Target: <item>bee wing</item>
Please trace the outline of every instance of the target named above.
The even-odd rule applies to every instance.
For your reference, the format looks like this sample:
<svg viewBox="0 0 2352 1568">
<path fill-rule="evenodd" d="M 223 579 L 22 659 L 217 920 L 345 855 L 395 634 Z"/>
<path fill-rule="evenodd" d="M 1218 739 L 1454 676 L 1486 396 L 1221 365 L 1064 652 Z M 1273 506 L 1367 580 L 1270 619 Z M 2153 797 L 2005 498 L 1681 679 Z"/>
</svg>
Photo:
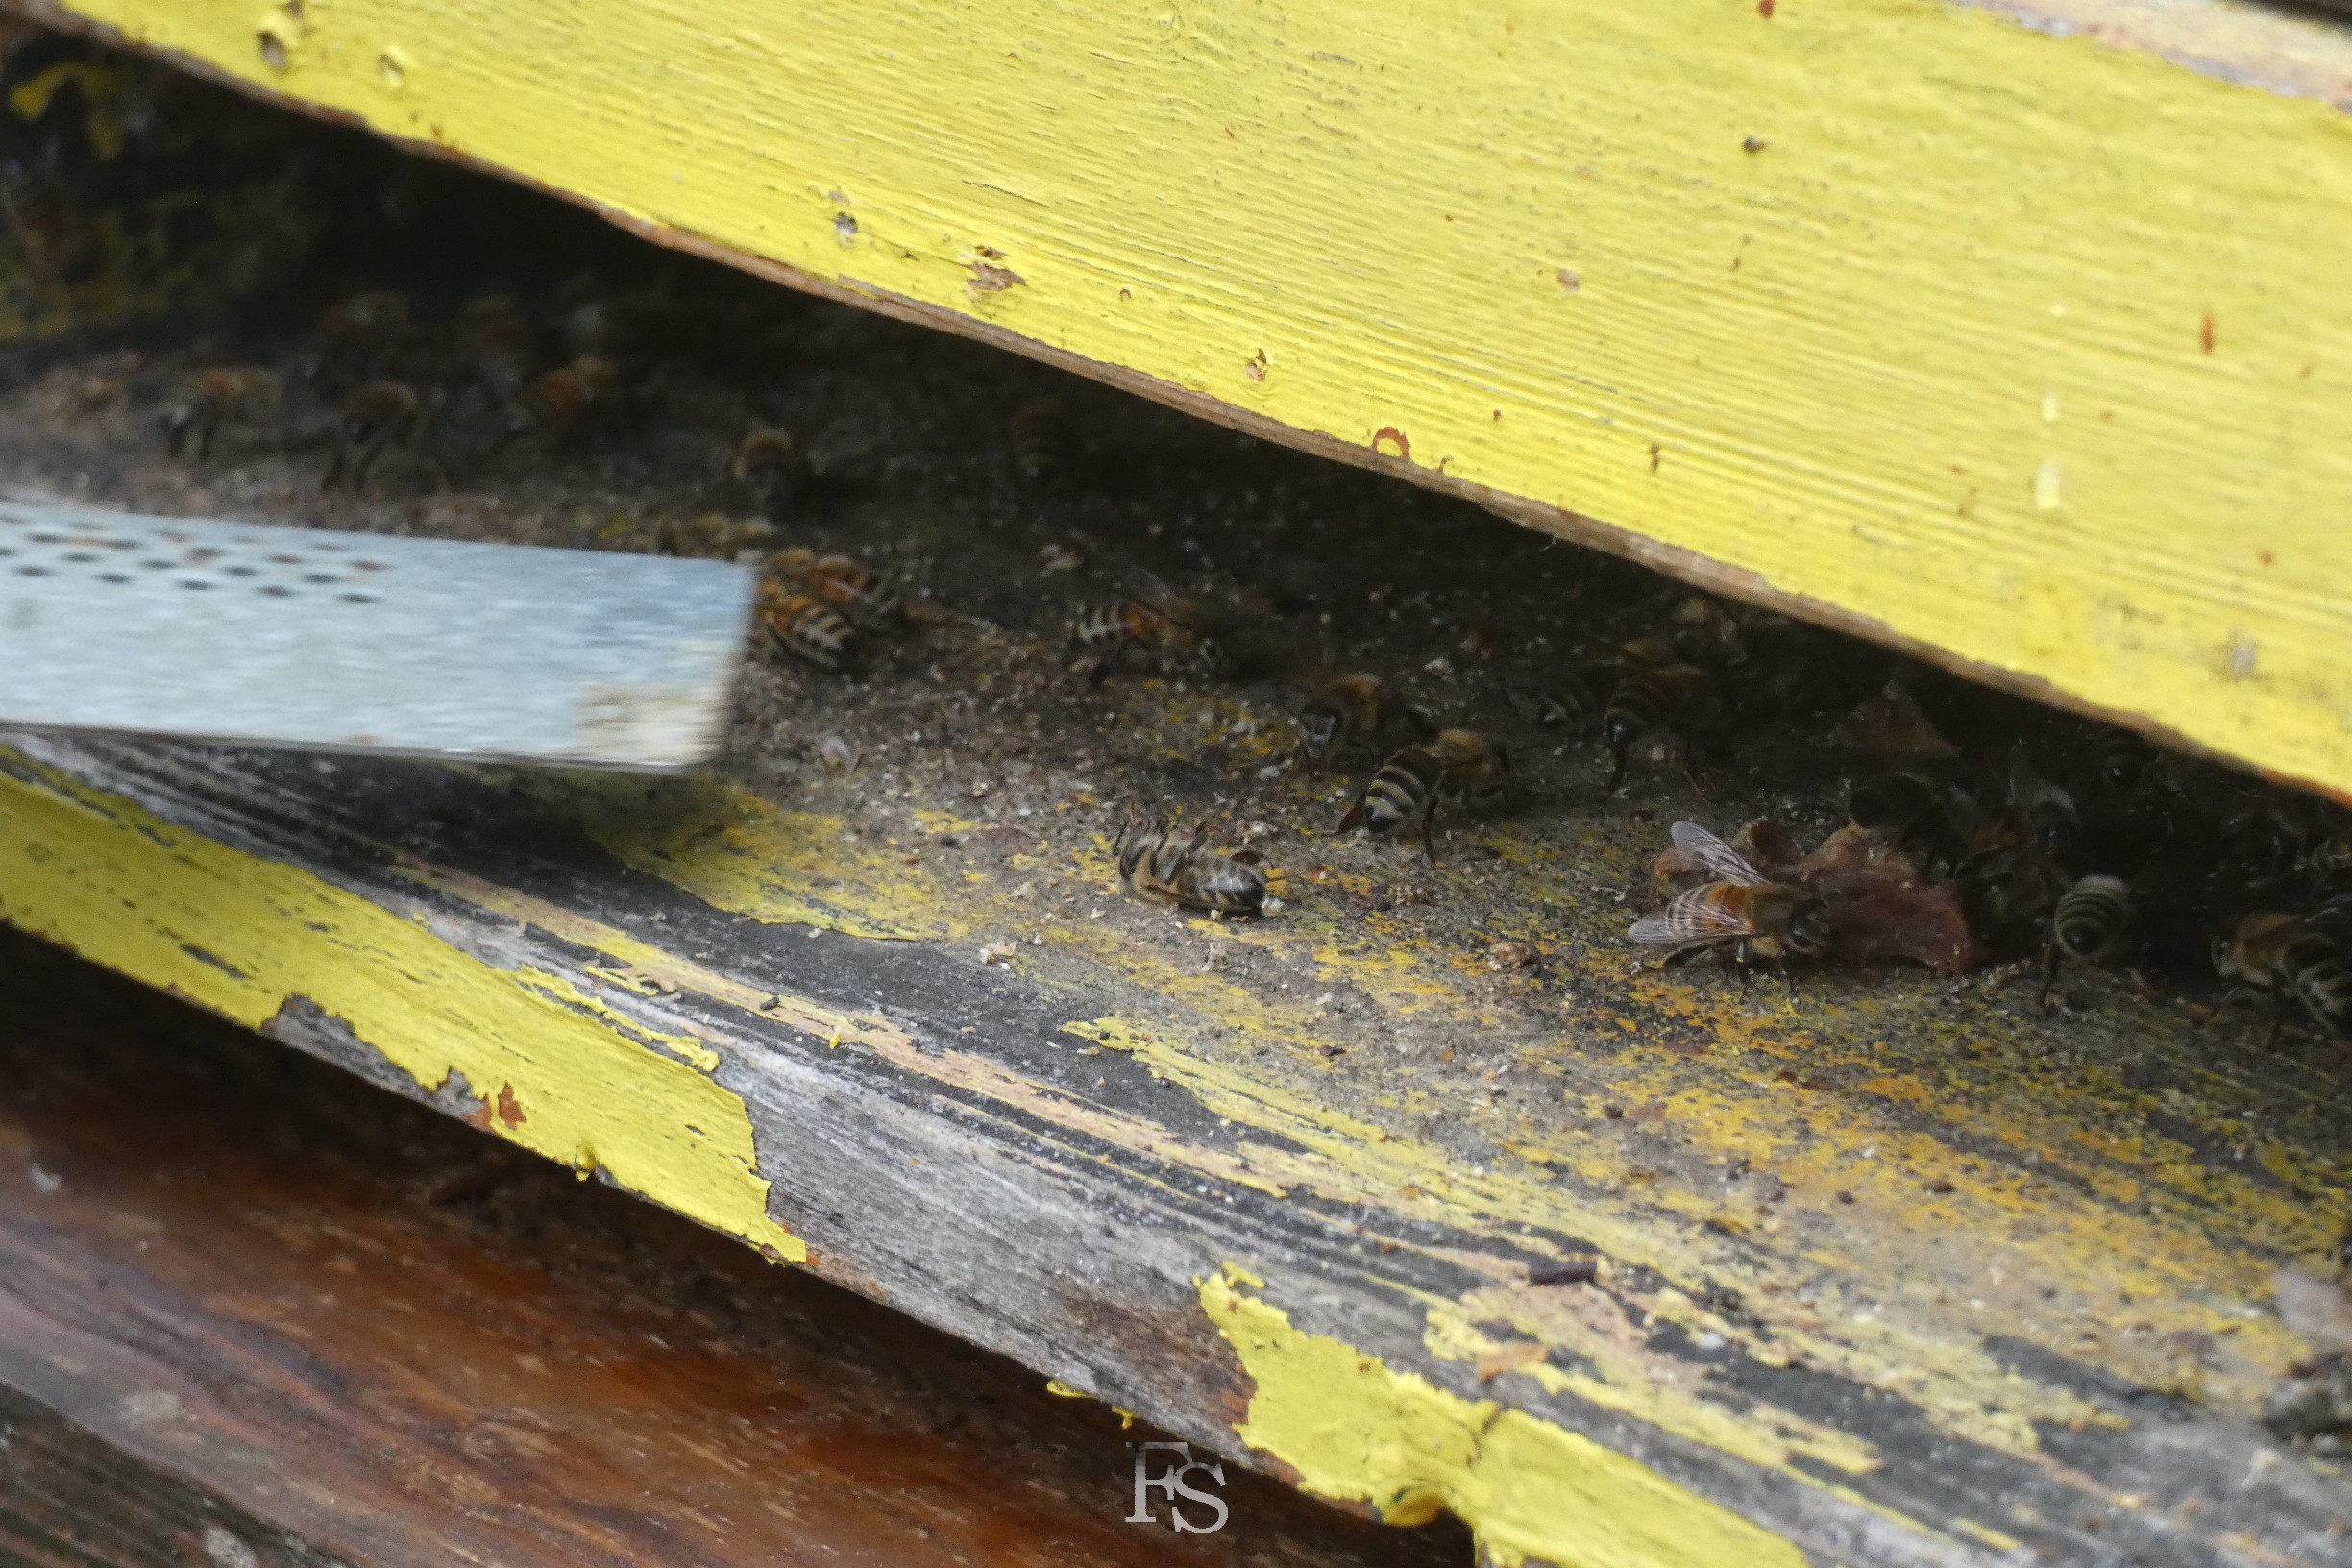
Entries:
<svg viewBox="0 0 2352 1568">
<path fill-rule="evenodd" d="M 1768 880 L 1742 855 L 1707 829 L 1692 821 L 1683 821 L 1675 822 L 1670 831 L 1674 845 L 1712 879 L 1752 886 L 1765 884 Z"/>
<path fill-rule="evenodd" d="M 1754 927 L 1705 897 L 1705 887 L 1679 894 L 1664 910 L 1641 918 L 1628 932 L 1629 940 L 1646 945 L 1680 947 L 1756 935 Z"/>
<path fill-rule="evenodd" d="M 1168 620 L 1179 621 L 1185 601 L 1166 582 L 1146 567 L 1129 564 L 1121 573 L 1122 586 L 1134 600 Z"/>
</svg>

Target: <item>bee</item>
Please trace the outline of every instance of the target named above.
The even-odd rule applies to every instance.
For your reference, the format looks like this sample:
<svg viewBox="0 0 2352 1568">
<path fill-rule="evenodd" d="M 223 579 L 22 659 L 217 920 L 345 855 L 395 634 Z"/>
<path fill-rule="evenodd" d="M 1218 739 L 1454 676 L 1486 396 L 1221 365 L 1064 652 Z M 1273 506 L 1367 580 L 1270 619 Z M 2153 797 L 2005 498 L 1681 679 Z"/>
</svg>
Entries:
<svg viewBox="0 0 2352 1568">
<path fill-rule="evenodd" d="M 1669 947 L 1668 963 L 1702 950 L 1730 945 L 1745 989 L 1752 958 L 1776 959 L 1794 994 L 1786 962 L 1790 956 L 1816 957 L 1830 951 L 1839 932 L 1826 901 L 1803 886 L 1769 880 L 1744 856 L 1701 825 L 1686 821 L 1675 822 L 1670 832 L 1675 847 L 1712 880 L 1677 894 L 1663 910 L 1642 917 L 1629 931 L 1629 939 L 1643 945 Z"/>
<path fill-rule="evenodd" d="M 1923 850 L 1928 860 L 1949 864 L 1964 859 L 1982 839 L 1989 824 L 1981 809 L 1966 792 L 1924 773 L 1905 771 L 1875 774 L 1853 783 L 1848 794 L 1848 817 L 1854 825 L 1884 835 L 1899 847 Z"/>
<path fill-rule="evenodd" d="M 280 403 L 280 382 L 274 374 L 258 367 L 239 366 L 203 370 L 189 380 L 179 398 L 165 407 L 162 420 L 171 455 L 181 455 L 192 431 L 195 437 L 195 454 L 199 461 L 208 460 L 218 429 L 226 420 L 258 422 L 274 414 Z"/>
<path fill-rule="evenodd" d="M 2126 730 L 2112 730 L 2105 733 L 2094 747 L 2088 760 L 2091 776 L 2096 780 L 2100 790 L 2111 796 L 2120 796 L 2129 794 L 2141 784 L 2157 759 L 2154 748 L 2143 737 Z"/>
<path fill-rule="evenodd" d="M 766 520 L 730 517 L 721 512 L 704 512 L 686 522 L 667 524 L 661 534 L 661 551 L 666 554 L 729 559 L 763 550 L 772 544 L 777 529 Z"/>
<path fill-rule="evenodd" d="M 365 290 L 329 308 L 320 318 L 319 333 L 327 343 L 331 358 L 369 354 L 404 331 L 409 322 L 410 303 L 407 295 L 396 289 Z"/>
<path fill-rule="evenodd" d="M 895 612 L 898 604 L 892 577 L 876 576 L 851 558 L 837 554 L 819 556 L 799 546 L 780 551 L 769 561 L 769 573 L 794 583 L 840 612 L 853 626 L 863 629 L 878 625 Z"/>
<path fill-rule="evenodd" d="M 2100 963 L 2120 955 L 2126 948 L 2138 918 L 2131 885 L 2114 875 L 2093 874 L 2078 879 L 2059 898 L 2052 913 L 2043 957 L 2040 1006 L 2046 1012 L 2063 955 L 2070 955 L 2086 962 Z"/>
<path fill-rule="evenodd" d="M 1187 832 L 1173 827 L 1166 816 L 1147 820 L 1132 807 L 1115 845 L 1122 888 L 1134 896 L 1209 912 L 1214 917 L 1262 914 L 1268 883 L 1252 851 L 1240 857 L 1213 854 L 1203 848 L 1206 833 L 1202 828 Z"/>
<path fill-rule="evenodd" d="M 2229 937 L 2215 939 L 2211 956 L 2220 975 L 2270 992 L 2274 1003 L 2270 1039 L 2274 1041 L 2282 1024 L 2288 993 L 2291 993 L 2326 1032 L 2340 1037 L 2352 1032 L 2352 968 L 2339 944 L 2297 917 L 2278 912 L 2256 912 L 2243 917 Z"/>
<path fill-rule="evenodd" d="M 61 174 L 54 141 L 37 162 L 13 159 L 0 164 L 0 215 L 18 243 L 29 273 L 37 281 L 57 285 L 80 281 L 97 259 L 95 230 Z"/>
<path fill-rule="evenodd" d="M 1066 408 L 1059 398 L 1048 396 L 1029 400 L 1015 409 L 1010 422 L 1013 450 L 1013 465 L 1019 478 L 1032 484 L 1047 484 L 1061 469 Z"/>
<path fill-rule="evenodd" d="M 562 367 L 543 373 L 527 383 L 510 402 L 505 434 L 509 439 L 536 431 L 558 441 L 585 417 L 610 407 L 621 389 L 618 369 L 610 359 L 584 354 Z"/>
<path fill-rule="evenodd" d="M 1573 670 L 1549 682 L 1529 681 L 1507 683 L 1503 695 L 1515 713 L 1527 723 L 1580 735 L 1591 729 L 1602 717 L 1603 705 L 1582 674 Z"/>
<path fill-rule="evenodd" d="M 2062 865 L 2075 857 L 2081 841 L 2081 819 L 2070 793 L 2037 774 L 2021 747 L 2013 747 L 2010 759 L 2009 795 L 2011 811 L 2021 825 L 2026 841 L 2046 859 Z"/>
<path fill-rule="evenodd" d="M 1485 807 L 1503 798 L 1513 785 L 1508 749 L 1499 740 L 1472 729 L 1445 729 L 1428 741 L 1404 747 L 1385 760 L 1337 826 L 1342 834 L 1360 826 L 1380 837 L 1408 822 L 1418 821 L 1423 830 L 1425 851 L 1433 860 L 1433 832 L 1440 803 Z"/>
<path fill-rule="evenodd" d="M 337 442 L 334 457 L 321 483 L 322 490 L 332 490 L 347 478 L 355 492 L 364 487 L 370 470 L 387 447 L 413 434 L 421 423 L 423 404 L 414 388 L 396 380 L 374 380 L 360 387 L 342 403 L 337 427 Z"/>
<path fill-rule="evenodd" d="M 495 292 L 473 295 L 460 306 L 455 331 L 458 357 L 465 369 L 496 398 L 511 401 L 527 383 L 537 337 L 527 317 L 512 294 Z"/>
<path fill-rule="evenodd" d="M 739 443 L 729 470 L 736 486 L 747 498 L 753 509 L 772 518 L 779 518 L 795 497 L 805 488 L 808 478 L 808 463 L 790 432 L 772 427 L 757 427 L 746 434 Z"/>
<path fill-rule="evenodd" d="M 1603 717 L 1603 739 L 1612 754 L 1612 769 L 1605 791 L 1612 794 L 1623 781 L 1632 747 L 1643 738 L 1655 735 L 1667 737 L 1674 753 L 1688 766 L 1696 761 L 1703 736 L 1722 720 L 1722 699 L 1708 672 L 1692 664 L 1671 663 L 1629 675 L 1618 683 L 1607 700 Z"/>
<path fill-rule="evenodd" d="M 1393 683 L 1384 677 L 1360 672 L 1335 676 L 1324 683 L 1298 713 L 1302 753 L 1316 767 L 1335 752 L 1361 747 L 1401 720 L 1427 736 L 1433 727 L 1420 712 L 1403 702 Z"/>
<path fill-rule="evenodd" d="M 837 610 L 772 576 L 760 584 L 757 610 L 759 620 L 787 650 L 810 663 L 826 670 L 838 670 L 856 654 L 857 645 L 856 631 Z"/>
</svg>

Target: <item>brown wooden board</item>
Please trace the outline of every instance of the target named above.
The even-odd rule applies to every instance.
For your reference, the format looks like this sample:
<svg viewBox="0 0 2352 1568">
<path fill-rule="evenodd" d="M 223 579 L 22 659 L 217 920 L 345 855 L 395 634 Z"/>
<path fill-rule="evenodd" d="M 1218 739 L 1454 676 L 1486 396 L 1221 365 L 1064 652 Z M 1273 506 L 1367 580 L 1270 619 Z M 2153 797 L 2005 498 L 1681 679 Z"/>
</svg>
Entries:
<svg viewBox="0 0 2352 1568">
<path fill-rule="evenodd" d="M 1228 1528 L 1204 1536 L 1133 1523 L 1128 1442 L 1165 1438 L 1092 1404 L 1054 1398 L 1023 1370 L 452 1124 L 12 933 L 0 942 L 0 1560 L 50 1568 L 308 1568 L 452 1563 L 955 1564 L 1432 1564 L 1468 1560 L 1458 1529 L 1385 1531 L 1248 1474 L 1230 1475 Z"/>
</svg>

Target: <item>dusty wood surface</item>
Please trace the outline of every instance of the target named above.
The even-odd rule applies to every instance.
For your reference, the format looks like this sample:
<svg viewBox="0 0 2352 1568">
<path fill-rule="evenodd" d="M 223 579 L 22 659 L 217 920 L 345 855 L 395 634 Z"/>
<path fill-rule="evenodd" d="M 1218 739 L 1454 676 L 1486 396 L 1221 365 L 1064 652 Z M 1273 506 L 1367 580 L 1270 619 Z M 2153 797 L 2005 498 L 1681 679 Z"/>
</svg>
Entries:
<svg viewBox="0 0 2352 1568">
<path fill-rule="evenodd" d="M 1950 979 L 1894 964 L 1806 969 L 1795 1003 L 1705 966 L 1648 970 L 1624 939 L 1673 819 L 1827 832 L 1867 755 L 1828 743 L 1842 713 L 1894 674 L 1935 701 L 1971 775 L 2020 744 L 2093 799 L 2095 731 L 1829 640 L 1795 639 L 1796 695 L 1732 716 L 1710 791 L 1647 758 L 1616 794 L 1601 746 L 1517 716 L 1510 682 L 1555 675 L 1580 637 L 1654 634 L 1681 612 L 1668 585 L 1433 497 L 1269 450 L 945 340 L 656 256 L 529 197 L 413 170 L 306 127 L 282 169 L 324 235 L 235 310 L 9 356 L 0 455 L 9 481 L 113 505 L 602 548 L 698 548 L 682 526 L 706 507 L 751 508 L 728 463 L 753 425 L 796 431 L 809 462 L 771 541 L 858 551 L 899 572 L 910 611 L 845 673 L 759 658 L 718 767 L 654 785 L 20 737 L 0 772 L 0 916 L 872 1296 L 1311 1489 L 1403 1519 L 1453 1508 L 1499 1561 L 1958 1563 L 2026 1550 L 2068 1564 L 2332 1562 L 2351 1506 L 2333 1459 L 2268 1440 L 2255 1413 L 2304 1349 L 2268 1310 L 2272 1270 L 2319 1256 L 2344 1218 L 2351 1066 L 2339 1044 L 2232 1012 L 2204 965 L 2213 908 L 2185 909 L 2194 950 L 2146 974 L 2070 969 L 2046 1015 L 2014 966 Z M 1302 765 L 1292 717 L 1320 674 L 1353 665 L 1395 674 L 1433 712 L 1511 734 L 1526 798 L 1417 848 L 1333 832 L 1371 763 Z M 580 310 L 648 309 L 688 331 L 632 351 L 630 410 L 587 439 L 484 451 L 505 412 L 450 366 L 454 318 L 479 288 L 514 289 L 551 346 Z M 1108 844 L 1129 796 L 1255 844 L 1279 874 L 1286 908 L 1256 925 L 1194 920 L 1118 896 Z M 1143 655 L 1098 686 L 1068 669 L 1063 627 L 1145 565 L 1220 609 L 1240 674 Z M 321 491 L 341 396 L 367 374 L 408 375 L 450 398 L 449 415 L 354 494 Z M 209 463 L 169 454 L 156 429 L 194 369 L 256 359 L 282 378 L 281 419 L 227 431 Z M 383 285 L 409 291 L 414 330 L 352 363 L 317 371 L 329 307 Z M 1007 415 L 1050 390 L 1063 415 L 1021 437 Z"/>
<path fill-rule="evenodd" d="M 1008 1564 L 1277 1563 L 1304 1568 L 1468 1561 L 1458 1529 L 1403 1533 L 1326 1509 L 1254 1475 L 1231 1478 L 1229 1528 L 1207 1537 L 1132 1524 L 1127 1441 L 1163 1437 L 1091 1404 L 1050 1397 L 1035 1376 L 354 1082 L 11 933 L 0 943 L 11 982 L 0 1001 L 0 1558 L 48 1568 L 450 1563 Z"/>
<path fill-rule="evenodd" d="M 357 0 L 260 23 L 244 0 L 43 0 L 36 9 L 269 95 L 551 188 L 657 238 L 827 296 L 974 335 L 1264 435 L 1476 498 L 1537 527 L 2352 796 L 2341 608 L 2307 585 L 2340 578 L 2352 330 L 2335 258 L 2352 247 L 2352 181 L 2340 107 L 2352 102 L 2352 35 L 2324 13 L 2212 0 L 2003 0 L 1999 3 L 1563 5 L 1369 22 L 1342 0 L 1268 12 L 1238 3 L 1170 18 L 969 0 L 938 16 L 834 0 L 777 29 L 766 1 L 512 3 L 486 13 L 462 0 Z"/>
</svg>

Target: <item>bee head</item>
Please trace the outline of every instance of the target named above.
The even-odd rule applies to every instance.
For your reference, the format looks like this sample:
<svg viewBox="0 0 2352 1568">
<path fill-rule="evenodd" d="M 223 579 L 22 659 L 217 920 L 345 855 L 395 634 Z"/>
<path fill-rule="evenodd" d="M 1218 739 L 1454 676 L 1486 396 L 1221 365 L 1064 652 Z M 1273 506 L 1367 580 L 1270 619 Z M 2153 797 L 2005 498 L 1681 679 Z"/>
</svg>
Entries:
<svg viewBox="0 0 2352 1568">
<path fill-rule="evenodd" d="M 1622 712 L 1608 714 L 1603 727 L 1603 737 L 1605 745 L 1614 750 L 1621 750 L 1630 746 L 1641 734 L 1643 726 L 1635 717 Z"/>
<path fill-rule="evenodd" d="M 2216 970 L 2225 976 L 2233 975 L 2237 970 L 2233 958 L 2233 943 L 2229 938 L 2217 936 L 2211 942 L 2210 954 Z"/>
<path fill-rule="evenodd" d="M 1837 929 L 1834 918 L 1824 900 L 1814 897 L 1801 905 L 1794 912 L 1789 923 L 1787 945 L 1792 954 L 1810 957 L 1825 953 L 1836 940 Z"/>
<path fill-rule="evenodd" d="M 1305 748 L 1311 756 L 1321 756 L 1329 750 L 1335 740 L 1340 716 L 1331 708 L 1317 704 L 1301 713 L 1298 720 Z"/>
</svg>

